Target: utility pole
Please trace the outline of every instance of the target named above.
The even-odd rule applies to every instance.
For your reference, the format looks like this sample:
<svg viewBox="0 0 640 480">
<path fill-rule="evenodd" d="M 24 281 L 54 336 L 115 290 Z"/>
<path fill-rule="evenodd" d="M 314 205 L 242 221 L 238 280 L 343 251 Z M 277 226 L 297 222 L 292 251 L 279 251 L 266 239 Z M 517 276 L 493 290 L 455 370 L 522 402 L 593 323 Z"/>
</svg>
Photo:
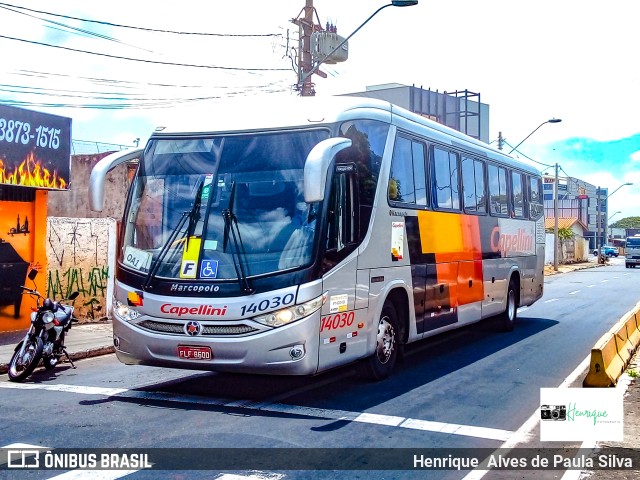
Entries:
<svg viewBox="0 0 640 480">
<path fill-rule="evenodd" d="M 598 186 L 596 191 L 597 197 L 596 208 L 597 206 L 597 229 L 596 244 L 596 248 L 598 253 L 597 258 L 598 256 L 598 263 L 600 264 L 604 263 L 601 250 L 601 219 L 600 196 L 600 186 Z"/>
<path fill-rule="evenodd" d="M 315 11 L 313 4 L 313 0 L 306 0 L 305 6 L 298 16 L 291 21 L 301 29 L 298 52 L 298 84 L 302 96 L 315 96 L 315 92 L 314 85 L 312 81 L 312 75 L 306 76 L 307 72 L 311 71 L 313 67 L 312 63 L 311 44 L 311 36 L 314 31 L 315 27 L 313 16 Z"/>
<path fill-rule="evenodd" d="M 558 271 L 558 257 L 559 239 L 558 216 L 558 172 L 559 166 L 557 162 L 555 165 L 555 177 L 553 193 L 554 203 L 554 271 Z"/>
</svg>

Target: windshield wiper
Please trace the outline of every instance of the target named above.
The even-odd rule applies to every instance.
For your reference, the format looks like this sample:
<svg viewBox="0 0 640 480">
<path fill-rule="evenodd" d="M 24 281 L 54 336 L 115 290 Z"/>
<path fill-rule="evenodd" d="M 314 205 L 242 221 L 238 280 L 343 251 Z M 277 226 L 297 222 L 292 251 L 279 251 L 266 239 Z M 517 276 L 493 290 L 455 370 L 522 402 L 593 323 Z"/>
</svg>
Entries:
<svg viewBox="0 0 640 480">
<path fill-rule="evenodd" d="M 191 236 L 200 217 L 200 211 L 202 200 L 201 198 L 202 194 L 204 180 L 202 180 L 198 188 L 194 202 L 191 209 L 183 212 L 180 219 L 176 225 L 172 230 L 167 241 L 161 249 L 158 255 L 152 263 L 143 284 L 143 290 L 148 290 L 152 281 L 160 267 L 162 261 L 173 244 L 185 223 L 188 218 L 189 223 L 184 235 L 180 238 L 186 238 L 188 248 L 189 237 Z"/>
<path fill-rule="evenodd" d="M 238 279 L 240 288 L 243 293 L 249 295 L 254 293 L 255 289 L 251 288 L 242 262 L 246 262 L 246 254 L 241 237 L 236 215 L 233 211 L 236 189 L 236 182 L 234 181 L 231 187 L 228 208 L 223 210 L 222 214 L 225 224 L 223 242 L 223 252 L 225 252 L 229 238 L 231 238 L 233 243 L 232 255 L 234 266 Z"/>
</svg>

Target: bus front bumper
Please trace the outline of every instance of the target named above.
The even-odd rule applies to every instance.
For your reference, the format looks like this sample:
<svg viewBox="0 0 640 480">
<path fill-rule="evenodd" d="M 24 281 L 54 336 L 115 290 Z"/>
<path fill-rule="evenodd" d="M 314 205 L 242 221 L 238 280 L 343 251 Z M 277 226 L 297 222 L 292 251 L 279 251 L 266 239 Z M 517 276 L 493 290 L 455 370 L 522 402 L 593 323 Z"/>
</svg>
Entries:
<svg viewBox="0 0 640 480">
<path fill-rule="evenodd" d="M 152 332 L 120 319 L 114 315 L 113 323 L 114 341 L 117 357 L 123 364 L 156 366 L 174 368 L 256 374 L 311 375 L 317 373 L 318 363 L 320 311 L 289 325 L 248 336 L 228 338 L 196 336 L 189 336 L 185 334 L 163 334 Z M 209 347 L 212 359 L 190 359 L 180 358 L 179 347 Z"/>
</svg>

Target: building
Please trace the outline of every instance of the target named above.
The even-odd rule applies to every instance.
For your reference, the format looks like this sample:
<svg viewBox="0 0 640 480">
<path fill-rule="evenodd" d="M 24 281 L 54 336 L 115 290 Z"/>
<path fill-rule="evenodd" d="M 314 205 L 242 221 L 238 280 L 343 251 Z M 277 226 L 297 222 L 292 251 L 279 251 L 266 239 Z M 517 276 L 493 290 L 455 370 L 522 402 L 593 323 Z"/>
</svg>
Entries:
<svg viewBox="0 0 640 480">
<path fill-rule="evenodd" d="M 466 90 L 441 93 L 420 87 L 410 86 L 399 84 L 386 84 L 384 85 L 368 86 L 364 92 L 358 92 L 347 94 L 349 96 L 375 98 L 389 102 L 438 122 L 489 144 L 489 105 L 481 103 L 480 94 Z"/>
<path fill-rule="evenodd" d="M 48 197 L 51 191 L 62 190 L 62 195 L 66 194 L 70 184 L 71 119 L 4 105 L 0 105 L 0 119 L 3 126 L 2 132 L 3 140 L 0 144 L 0 331 L 24 330 L 29 326 L 31 309 L 36 306 L 36 297 L 22 295 L 22 284 L 42 293 L 46 292 L 47 270 L 46 242 Z M 34 280 L 26 277 L 31 270 L 38 272 Z"/>
<path fill-rule="evenodd" d="M 558 177 L 558 219 L 574 219 L 585 225 L 584 237 L 589 243 L 589 250 L 595 249 L 597 244 L 602 245 L 607 243 L 606 239 L 608 211 L 608 190 L 604 188 L 599 188 L 580 179 L 573 177 Z M 555 175 L 544 172 L 543 179 L 545 218 L 553 222 L 554 216 L 554 191 Z M 600 228 L 597 227 L 600 222 Z"/>
</svg>

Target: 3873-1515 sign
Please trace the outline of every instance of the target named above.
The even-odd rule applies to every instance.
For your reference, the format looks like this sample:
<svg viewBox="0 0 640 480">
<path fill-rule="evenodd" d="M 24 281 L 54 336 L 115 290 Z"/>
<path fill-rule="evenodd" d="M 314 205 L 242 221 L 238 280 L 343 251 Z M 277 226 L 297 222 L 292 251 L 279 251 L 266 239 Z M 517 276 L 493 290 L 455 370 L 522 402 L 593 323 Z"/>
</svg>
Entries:
<svg viewBox="0 0 640 480">
<path fill-rule="evenodd" d="M 6 184 L 51 189 L 68 189 L 70 177 L 71 130 L 71 119 L 59 116 L 4 105 L 0 105 L 0 184 Z"/>
</svg>

